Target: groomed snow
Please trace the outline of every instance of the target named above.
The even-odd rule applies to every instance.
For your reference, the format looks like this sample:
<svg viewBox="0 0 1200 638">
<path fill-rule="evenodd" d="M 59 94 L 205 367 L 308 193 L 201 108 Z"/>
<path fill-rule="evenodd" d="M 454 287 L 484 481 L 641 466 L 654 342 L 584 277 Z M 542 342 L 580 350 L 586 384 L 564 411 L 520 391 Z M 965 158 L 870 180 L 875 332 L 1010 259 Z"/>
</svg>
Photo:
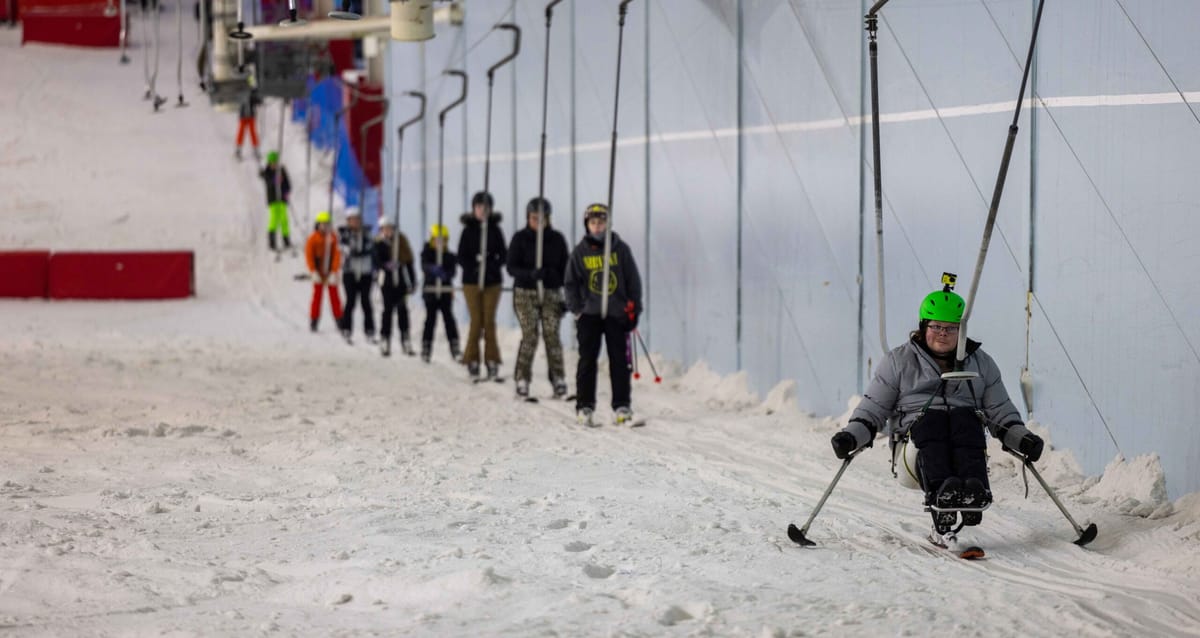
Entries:
<svg viewBox="0 0 1200 638">
<path fill-rule="evenodd" d="M 809 532 L 817 548 L 799 549 L 783 533 L 789 522 L 803 523 L 839 466 L 827 442 L 846 415 L 814 416 L 796 410 L 786 381 L 765 398 L 748 393 L 741 378 L 663 363 L 664 383 L 635 382 L 635 408 L 651 420 L 645 429 L 579 428 L 566 404 L 514 402 L 510 384 L 469 385 L 440 340 L 431 366 L 403 356 L 384 359 L 364 344 L 348 346 L 333 334 L 328 316 L 317 336 L 306 327 L 308 284 L 292 281 L 300 260 L 274 261 L 264 248 L 265 209 L 253 162 L 231 159 L 235 116 L 214 111 L 197 92 L 185 58 L 185 89 L 192 106 L 154 115 L 142 98 L 141 51 L 122 67 L 115 52 L 20 45 L 18 31 L 0 29 L 0 249 L 190 249 L 196 252 L 198 297 L 184 301 L 141 303 L 0 300 L 0 621 L 6 635 L 566 635 L 973 635 L 1200 636 L 1200 496 L 1167 502 L 1156 458 L 1115 460 L 1102 477 L 1082 477 L 1068 450 L 1049 450 L 1038 466 L 1079 523 L 1096 522 L 1100 537 L 1085 550 L 1072 544 L 1076 533 L 1030 476 L 1026 500 L 1019 466 L 992 442 L 991 465 L 996 502 L 981 526 L 962 535 L 988 549 L 986 561 L 965 562 L 929 546 L 919 495 L 892 480 L 883 440 L 853 463 Z M 297 183 L 303 181 L 303 139 L 290 127 L 283 157 Z M 160 93 L 175 97 L 174 51 L 168 48 L 159 77 Z M 268 107 L 264 134 L 273 139 L 279 107 Z M 541 367 L 535 369 L 535 395 L 550 392 Z M 517 335 L 503 335 L 504 357 L 513 360 Z M 1053 444 L 1053 424 L 1034 424 Z"/>
</svg>

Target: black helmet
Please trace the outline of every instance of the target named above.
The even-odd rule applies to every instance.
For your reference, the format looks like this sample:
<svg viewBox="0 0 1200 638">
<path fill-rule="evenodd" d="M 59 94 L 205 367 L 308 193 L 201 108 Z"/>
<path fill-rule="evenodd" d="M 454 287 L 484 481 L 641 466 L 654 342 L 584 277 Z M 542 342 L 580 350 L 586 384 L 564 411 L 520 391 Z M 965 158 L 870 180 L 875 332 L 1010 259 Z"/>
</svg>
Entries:
<svg viewBox="0 0 1200 638">
<path fill-rule="evenodd" d="M 585 209 L 584 216 L 584 220 L 585 226 L 590 219 L 595 218 L 599 218 L 607 221 L 609 214 L 609 209 L 605 204 L 595 203 L 590 205 Z"/>
<path fill-rule="evenodd" d="M 486 205 L 489 210 L 493 208 L 494 202 L 491 194 L 485 191 L 480 191 L 475 193 L 472 199 L 472 206 L 481 204 Z"/>
<path fill-rule="evenodd" d="M 528 203 L 526 209 L 526 214 L 531 214 L 539 211 L 539 207 L 544 214 L 549 217 L 552 213 L 552 207 L 550 202 L 544 198 L 540 197 L 533 197 Z"/>
</svg>

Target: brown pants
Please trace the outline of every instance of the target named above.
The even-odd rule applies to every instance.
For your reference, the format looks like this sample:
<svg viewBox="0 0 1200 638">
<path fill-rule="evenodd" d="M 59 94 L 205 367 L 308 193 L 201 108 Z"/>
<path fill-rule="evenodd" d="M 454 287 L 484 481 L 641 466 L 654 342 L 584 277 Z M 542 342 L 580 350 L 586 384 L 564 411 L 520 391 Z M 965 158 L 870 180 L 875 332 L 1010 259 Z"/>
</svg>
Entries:
<svg viewBox="0 0 1200 638">
<path fill-rule="evenodd" d="M 485 342 L 483 356 L 483 360 L 488 363 L 500 364 L 501 360 L 496 333 L 495 319 L 501 293 L 501 286 L 497 284 L 484 287 L 482 296 L 477 285 L 463 285 L 463 291 L 470 317 L 467 339 L 462 361 L 465 364 L 472 362 L 480 362 L 480 353 L 478 344 L 481 334 Z"/>
</svg>

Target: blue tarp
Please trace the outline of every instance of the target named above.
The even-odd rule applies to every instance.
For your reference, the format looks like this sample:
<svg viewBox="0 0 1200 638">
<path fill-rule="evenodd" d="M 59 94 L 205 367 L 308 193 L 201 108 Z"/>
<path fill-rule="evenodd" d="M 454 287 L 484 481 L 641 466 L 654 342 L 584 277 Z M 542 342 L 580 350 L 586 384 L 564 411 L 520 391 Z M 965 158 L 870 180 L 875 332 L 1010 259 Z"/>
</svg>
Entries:
<svg viewBox="0 0 1200 638">
<path fill-rule="evenodd" d="M 293 119 L 302 122 L 307 120 L 309 107 L 313 108 L 313 119 L 310 137 L 314 147 L 327 151 L 336 147 L 336 164 L 334 172 L 334 189 L 346 208 L 357 206 L 362 210 L 364 224 L 375 226 L 380 208 L 379 188 L 369 185 L 353 151 L 347 131 L 344 117 L 338 122 L 337 113 L 342 107 L 341 82 L 329 78 L 319 81 L 309 78 L 309 100 L 295 100 L 293 108 Z"/>
</svg>

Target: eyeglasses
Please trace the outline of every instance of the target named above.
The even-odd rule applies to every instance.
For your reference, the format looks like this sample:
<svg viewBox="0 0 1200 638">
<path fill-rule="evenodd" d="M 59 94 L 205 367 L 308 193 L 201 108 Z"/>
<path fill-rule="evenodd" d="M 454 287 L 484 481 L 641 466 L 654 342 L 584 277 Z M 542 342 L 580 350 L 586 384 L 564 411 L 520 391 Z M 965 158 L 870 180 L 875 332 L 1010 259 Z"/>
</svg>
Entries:
<svg viewBox="0 0 1200 638">
<path fill-rule="evenodd" d="M 952 335 L 958 334 L 959 330 L 959 326 L 947 326 L 928 324 L 926 328 L 937 334 Z"/>
</svg>

